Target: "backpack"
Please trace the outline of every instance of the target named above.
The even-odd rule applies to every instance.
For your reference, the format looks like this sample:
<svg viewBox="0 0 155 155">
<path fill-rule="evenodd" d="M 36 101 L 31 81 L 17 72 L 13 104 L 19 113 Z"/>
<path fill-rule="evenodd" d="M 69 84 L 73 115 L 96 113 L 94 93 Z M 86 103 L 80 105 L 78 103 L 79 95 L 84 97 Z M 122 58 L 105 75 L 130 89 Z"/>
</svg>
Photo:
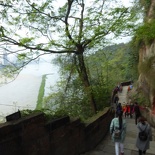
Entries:
<svg viewBox="0 0 155 155">
<path fill-rule="evenodd" d="M 114 138 L 116 139 L 120 139 L 121 137 L 121 132 L 122 134 L 121 130 L 117 129 L 115 130 L 114 131 Z"/>
<path fill-rule="evenodd" d="M 115 122 L 113 125 L 114 130 L 113 131 L 114 135 L 114 139 L 121 139 L 122 129 L 121 130 L 117 127 L 115 127 Z"/>
<path fill-rule="evenodd" d="M 145 130 L 146 130 L 147 126 L 147 124 L 145 128 L 142 132 L 142 129 L 140 128 L 141 131 L 139 133 L 139 139 L 142 141 L 146 141 L 148 137 L 148 135 Z"/>
</svg>

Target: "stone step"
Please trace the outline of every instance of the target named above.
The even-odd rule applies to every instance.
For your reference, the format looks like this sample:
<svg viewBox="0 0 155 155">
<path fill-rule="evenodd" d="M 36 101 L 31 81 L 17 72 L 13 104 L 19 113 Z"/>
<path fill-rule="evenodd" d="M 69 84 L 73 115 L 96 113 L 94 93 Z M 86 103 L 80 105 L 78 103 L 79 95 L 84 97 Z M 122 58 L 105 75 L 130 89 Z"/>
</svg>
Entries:
<svg viewBox="0 0 155 155">
<path fill-rule="evenodd" d="M 125 151 L 124 155 L 138 155 L 138 149 L 136 147 L 136 138 L 138 133 L 137 126 L 136 127 L 134 117 L 132 118 L 125 118 L 127 123 L 127 131 L 125 140 L 124 145 L 124 151 Z M 114 144 L 111 139 L 110 134 L 107 134 L 105 138 L 103 140 L 97 147 L 90 151 L 85 153 L 80 155 L 115 155 L 115 149 Z M 128 86 L 124 86 L 123 89 L 122 93 L 118 93 L 120 99 L 119 100 L 120 103 L 126 102 L 126 100 L 127 90 Z M 151 141 L 150 144 L 150 149 L 147 150 L 146 155 L 155 155 L 155 141 Z"/>
</svg>

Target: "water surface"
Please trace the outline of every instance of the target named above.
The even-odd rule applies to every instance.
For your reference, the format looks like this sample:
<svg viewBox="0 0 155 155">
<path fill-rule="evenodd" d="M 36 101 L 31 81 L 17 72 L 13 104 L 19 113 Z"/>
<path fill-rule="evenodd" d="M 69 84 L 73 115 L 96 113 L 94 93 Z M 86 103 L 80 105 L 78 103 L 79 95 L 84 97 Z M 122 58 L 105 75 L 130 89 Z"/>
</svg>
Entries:
<svg viewBox="0 0 155 155">
<path fill-rule="evenodd" d="M 47 79 L 45 93 L 47 96 L 50 91 L 50 86 L 54 85 L 58 79 L 59 77 L 58 72 L 58 68 L 55 66 L 51 64 L 46 62 L 43 62 L 39 64 L 31 64 L 26 67 L 19 75 L 16 79 L 16 80 L 12 82 L 1 87 L 0 88 L 0 117 L 3 116 L 3 117 L 7 115 L 22 109 L 35 109 L 37 101 L 38 94 L 40 86 L 42 79 L 42 75 L 46 74 L 50 74 L 50 75 Z"/>
</svg>

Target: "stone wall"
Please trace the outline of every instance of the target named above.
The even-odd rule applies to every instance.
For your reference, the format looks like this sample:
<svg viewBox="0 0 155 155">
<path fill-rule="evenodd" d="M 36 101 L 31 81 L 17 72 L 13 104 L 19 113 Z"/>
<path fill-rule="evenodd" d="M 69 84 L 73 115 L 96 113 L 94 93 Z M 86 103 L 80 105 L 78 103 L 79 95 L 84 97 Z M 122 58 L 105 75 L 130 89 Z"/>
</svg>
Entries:
<svg viewBox="0 0 155 155">
<path fill-rule="evenodd" d="M 145 95 L 150 101 L 150 106 L 152 110 L 153 111 L 155 115 L 155 85 L 154 81 L 155 69 L 155 38 L 150 39 L 152 40 L 146 40 L 145 37 L 140 45 L 139 54 L 139 65 L 141 65 L 147 62 L 148 61 L 147 65 L 148 67 L 145 72 L 145 73 L 139 70 L 138 87 L 138 89 L 143 91 Z M 155 18 L 155 2 L 154 0 L 150 0 L 150 4 L 147 10 L 147 13 L 145 17 L 144 18 L 144 23 L 151 23 Z M 152 62 L 150 59 L 152 59 L 153 58 Z M 150 35 L 152 34 L 147 34 Z M 142 68 L 144 68 L 143 66 Z"/>
<path fill-rule="evenodd" d="M 1 124 L 0 125 L 0 155 L 58 155 L 78 155 L 89 150 L 94 148 L 104 137 L 108 133 L 111 120 L 114 116 L 113 111 L 109 108 L 103 112 L 91 122 L 86 124 L 82 123 L 79 119 L 72 120 L 67 116 L 56 120 L 52 120 L 48 122 L 46 121 L 43 113 L 37 113 L 23 118 L 19 118 L 18 120 L 11 121 Z"/>
</svg>

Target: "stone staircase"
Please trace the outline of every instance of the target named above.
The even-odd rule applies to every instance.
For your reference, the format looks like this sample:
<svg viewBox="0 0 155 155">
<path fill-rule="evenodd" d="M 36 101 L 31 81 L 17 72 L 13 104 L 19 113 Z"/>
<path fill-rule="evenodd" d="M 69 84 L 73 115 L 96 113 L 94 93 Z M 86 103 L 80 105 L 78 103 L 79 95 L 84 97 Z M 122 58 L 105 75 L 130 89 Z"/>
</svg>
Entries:
<svg viewBox="0 0 155 155">
<path fill-rule="evenodd" d="M 138 150 L 135 145 L 136 143 L 137 132 L 137 128 L 135 124 L 134 118 L 126 118 L 127 126 L 127 131 L 126 138 L 124 144 L 124 151 L 125 151 L 124 155 L 138 155 Z M 115 155 L 115 151 L 114 144 L 111 140 L 110 134 L 106 134 L 108 135 L 103 139 L 97 147 L 92 150 L 80 155 Z M 119 93 L 119 102 L 121 103 L 126 102 L 127 88 L 129 87 L 125 86 L 124 85 L 122 93 Z M 151 149 L 147 150 L 146 155 L 155 155 L 155 141 L 152 141 L 150 144 L 150 148 Z"/>
</svg>

